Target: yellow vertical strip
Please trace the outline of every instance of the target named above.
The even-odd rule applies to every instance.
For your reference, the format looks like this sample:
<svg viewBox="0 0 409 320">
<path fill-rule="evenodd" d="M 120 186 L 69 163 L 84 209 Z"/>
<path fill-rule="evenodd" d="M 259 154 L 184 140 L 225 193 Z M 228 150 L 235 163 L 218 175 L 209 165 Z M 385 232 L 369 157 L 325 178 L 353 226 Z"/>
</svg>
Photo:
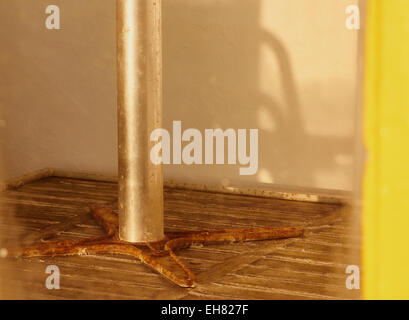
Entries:
<svg viewBox="0 0 409 320">
<path fill-rule="evenodd" d="M 368 0 L 365 54 L 364 119 L 364 136 L 367 153 L 363 197 L 363 296 L 367 299 L 409 299 L 409 0 Z"/>
</svg>

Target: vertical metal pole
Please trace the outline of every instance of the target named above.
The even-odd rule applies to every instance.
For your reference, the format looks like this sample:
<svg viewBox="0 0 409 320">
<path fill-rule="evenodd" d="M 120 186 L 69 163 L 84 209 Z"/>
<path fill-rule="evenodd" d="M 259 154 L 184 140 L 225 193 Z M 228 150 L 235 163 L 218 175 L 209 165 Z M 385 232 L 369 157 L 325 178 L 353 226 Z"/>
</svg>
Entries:
<svg viewBox="0 0 409 320">
<path fill-rule="evenodd" d="M 164 236 L 163 215 L 163 178 L 161 165 L 154 165 L 150 160 L 150 150 L 154 143 L 149 141 L 151 132 L 162 125 L 162 75 L 161 0 L 117 0 L 117 57 L 118 79 L 118 159 L 119 181 L 119 235 L 121 240 L 132 242 L 148 242 L 162 240 Z"/>
</svg>

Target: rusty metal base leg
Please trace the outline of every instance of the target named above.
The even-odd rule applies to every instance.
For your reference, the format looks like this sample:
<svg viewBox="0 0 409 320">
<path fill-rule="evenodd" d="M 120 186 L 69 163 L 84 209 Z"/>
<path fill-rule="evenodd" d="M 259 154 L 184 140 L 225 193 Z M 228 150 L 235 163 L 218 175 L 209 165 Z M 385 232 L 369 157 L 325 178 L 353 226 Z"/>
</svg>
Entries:
<svg viewBox="0 0 409 320">
<path fill-rule="evenodd" d="M 195 276 L 191 270 L 176 256 L 175 251 L 196 244 L 225 243 L 292 238 L 301 236 L 304 232 L 303 228 L 293 227 L 252 228 L 244 229 L 210 230 L 205 231 L 168 233 L 162 241 L 147 243 L 131 243 L 119 240 L 118 231 L 118 214 L 110 207 L 95 207 L 90 210 L 94 217 L 106 231 L 106 235 L 82 240 L 70 240 L 38 243 L 24 248 L 11 254 L 18 257 L 59 256 L 96 254 L 120 254 L 132 256 L 155 270 L 174 283 L 182 287 L 194 287 Z"/>
</svg>

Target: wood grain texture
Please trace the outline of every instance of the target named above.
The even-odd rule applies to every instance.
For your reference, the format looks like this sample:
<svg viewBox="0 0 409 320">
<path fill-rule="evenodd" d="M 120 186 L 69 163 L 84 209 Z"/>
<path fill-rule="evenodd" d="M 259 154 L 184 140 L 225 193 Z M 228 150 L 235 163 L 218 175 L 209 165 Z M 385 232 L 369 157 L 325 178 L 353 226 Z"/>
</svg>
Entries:
<svg viewBox="0 0 409 320">
<path fill-rule="evenodd" d="M 335 204 L 290 201 L 230 194 L 214 193 L 167 187 L 165 191 L 165 228 L 167 232 L 194 230 L 253 227 L 302 226 L 308 228 L 304 238 L 296 239 L 202 246 L 196 246 L 177 253 L 199 278 L 201 284 L 193 289 L 180 289 L 133 258 L 117 255 L 16 259 L 6 258 L 8 271 L 4 267 L 1 276 L 6 288 L 21 287 L 19 297 L 34 299 L 340 299 L 359 298 L 361 292 L 347 290 L 345 286 L 345 269 L 347 265 L 359 264 L 359 237 L 350 234 L 349 211 Z M 88 208 L 96 204 L 117 206 L 117 186 L 115 182 L 92 181 L 57 177 L 48 177 L 2 193 L 0 234 L 1 247 L 33 242 L 54 236 L 54 240 L 75 239 L 102 235 L 103 231 L 92 218 Z M 57 265 L 61 272 L 61 290 L 47 290 L 44 284 L 47 276 L 44 269 L 51 264 Z"/>
</svg>

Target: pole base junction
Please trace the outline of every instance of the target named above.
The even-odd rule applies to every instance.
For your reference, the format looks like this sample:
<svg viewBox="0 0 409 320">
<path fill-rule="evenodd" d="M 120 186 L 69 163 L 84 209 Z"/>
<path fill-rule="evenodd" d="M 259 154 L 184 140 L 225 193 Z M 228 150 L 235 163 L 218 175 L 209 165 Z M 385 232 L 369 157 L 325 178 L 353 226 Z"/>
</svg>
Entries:
<svg viewBox="0 0 409 320">
<path fill-rule="evenodd" d="M 167 233 L 163 240 L 157 242 L 141 243 L 132 243 L 120 240 L 118 233 L 118 213 L 109 207 L 93 207 L 90 212 L 106 231 L 106 235 L 78 240 L 66 240 L 51 242 L 42 242 L 31 245 L 15 252 L 9 252 L 13 256 L 26 258 L 44 256 L 57 256 L 117 254 L 132 256 L 181 287 L 195 287 L 195 277 L 192 271 L 179 259 L 175 252 L 181 249 L 188 248 L 193 245 L 200 245 L 252 241 L 284 239 L 303 236 L 304 229 L 300 227 L 280 227 L 209 230 L 186 232 L 177 232 Z"/>
</svg>

